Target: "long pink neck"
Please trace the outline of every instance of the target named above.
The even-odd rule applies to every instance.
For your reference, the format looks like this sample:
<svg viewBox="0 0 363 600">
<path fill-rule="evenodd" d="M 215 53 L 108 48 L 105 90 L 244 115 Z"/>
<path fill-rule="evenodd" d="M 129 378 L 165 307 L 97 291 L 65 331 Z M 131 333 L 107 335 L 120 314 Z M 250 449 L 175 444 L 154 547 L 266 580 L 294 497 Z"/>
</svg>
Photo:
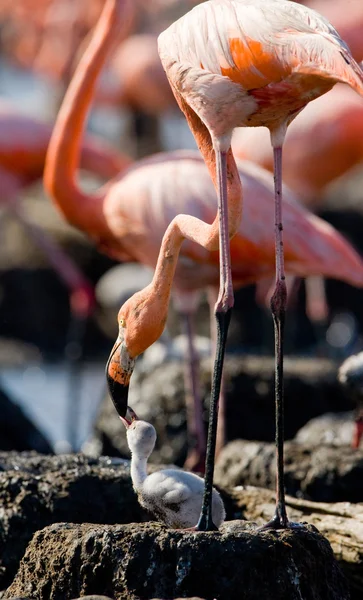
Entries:
<svg viewBox="0 0 363 600">
<path fill-rule="evenodd" d="M 48 150 L 44 175 L 44 183 L 47 190 L 68 221 L 95 238 L 101 238 L 109 232 L 103 213 L 103 198 L 100 194 L 92 196 L 83 193 L 79 188 L 75 180 L 75 174 L 79 164 L 81 140 L 88 111 L 94 92 L 96 82 L 107 56 L 116 40 L 124 39 L 128 35 L 130 19 L 133 14 L 132 3 L 127 0 L 107 0 L 89 45 L 78 66 L 65 96 L 56 121 Z"/>
</svg>

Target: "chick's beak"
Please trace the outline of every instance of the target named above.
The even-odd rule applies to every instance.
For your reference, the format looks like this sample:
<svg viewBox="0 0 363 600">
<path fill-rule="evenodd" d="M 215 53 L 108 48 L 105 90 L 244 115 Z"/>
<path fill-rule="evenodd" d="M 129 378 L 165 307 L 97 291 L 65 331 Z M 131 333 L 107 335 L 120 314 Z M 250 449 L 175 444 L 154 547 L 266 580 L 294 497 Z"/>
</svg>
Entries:
<svg viewBox="0 0 363 600">
<path fill-rule="evenodd" d="M 106 377 L 111 398 L 120 417 L 124 418 L 127 411 L 128 396 L 130 379 L 134 368 L 135 360 L 131 358 L 123 341 L 118 338 L 111 352 L 106 365 Z"/>
</svg>

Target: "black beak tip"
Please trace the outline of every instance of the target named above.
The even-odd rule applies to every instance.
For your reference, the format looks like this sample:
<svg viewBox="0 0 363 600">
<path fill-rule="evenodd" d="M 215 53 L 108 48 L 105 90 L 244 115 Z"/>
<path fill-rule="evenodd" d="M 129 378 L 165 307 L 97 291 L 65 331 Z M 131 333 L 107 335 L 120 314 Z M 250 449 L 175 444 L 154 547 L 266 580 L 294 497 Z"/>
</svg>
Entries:
<svg viewBox="0 0 363 600">
<path fill-rule="evenodd" d="M 108 386 L 109 392 L 114 405 L 120 417 L 125 417 L 126 415 L 128 404 L 128 399 L 129 385 L 123 385 L 116 381 L 107 373 L 106 375 Z"/>
</svg>

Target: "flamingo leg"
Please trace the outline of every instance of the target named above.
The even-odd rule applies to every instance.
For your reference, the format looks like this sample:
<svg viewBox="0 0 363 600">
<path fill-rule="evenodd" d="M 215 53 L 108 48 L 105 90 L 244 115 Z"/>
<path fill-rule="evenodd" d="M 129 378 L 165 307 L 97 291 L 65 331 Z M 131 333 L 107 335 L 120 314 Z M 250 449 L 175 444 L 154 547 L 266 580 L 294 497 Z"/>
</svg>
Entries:
<svg viewBox="0 0 363 600">
<path fill-rule="evenodd" d="M 204 471 L 204 465 L 206 453 L 205 430 L 204 432 L 202 399 L 200 394 L 199 377 L 199 357 L 195 347 L 194 338 L 195 334 L 194 332 L 193 319 L 194 313 L 188 312 L 182 314 L 184 329 L 188 344 L 187 349 L 187 355 L 185 365 L 185 379 L 186 401 L 187 417 L 188 441 L 191 445 L 184 467 L 196 471 Z"/>
<path fill-rule="evenodd" d="M 220 286 L 218 298 L 214 309 L 217 326 L 217 340 L 212 382 L 206 458 L 205 471 L 205 486 L 201 514 L 196 529 L 200 531 L 209 531 L 217 529 L 212 518 L 212 495 L 216 444 L 218 417 L 218 408 L 226 343 L 232 308 L 234 302 L 231 267 L 227 204 L 227 152 L 215 148 L 218 189 L 219 241 L 220 263 Z"/>
<path fill-rule="evenodd" d="M 88 320 L 87 316 L 83 316 L 71 314 L 71 319 L 69 327 L 65 352 L 65 356 L 68 373 L 68 386 L 66 416 L 66 423 L 67 435 L 71 448 L 71 452 L 77 452 L 79 448 L 79 431 L 81 403 L 81 374 L 83 354 L 86 330 Z"/>
<path fill-rule="evenodd" d="M 283 347 L 285 316 L 287 300 L 287 292 L 284 265 L 282 210 L 282 145 L 273 147 L 274 157 L 275 201 L 275 238 L 276 260 L 276 283 L 274 292 L 271 298 L 271 308 L 274 324 L 275 346 L 275 417 L 276 435 L 275 439 L 276 447 L 276 507 L 274 517 L 263 528 L 287 528 L 289 522 L 287 518 L 284 487 L 284 401 L 283 356 Z"/>
<path fill-rule="evenodd" d="M 215 454 L 217 457 L 224 446 L 225 445 L 227 436 L 226 431 L 226 400 L 225 379 L 223 375 L 222 376 L 221 387 L 220 392 L 218 414 L 218 422 Z M 212 354 L 216 352 L 217 334 L 216 322 L 214 316 L 214 306 L 217 300 L 218 290 L 214 287 L 208 287 L 208 301 L 210 312 L 210 332 L 212 347 L 211 352 Z"/>
</svg>

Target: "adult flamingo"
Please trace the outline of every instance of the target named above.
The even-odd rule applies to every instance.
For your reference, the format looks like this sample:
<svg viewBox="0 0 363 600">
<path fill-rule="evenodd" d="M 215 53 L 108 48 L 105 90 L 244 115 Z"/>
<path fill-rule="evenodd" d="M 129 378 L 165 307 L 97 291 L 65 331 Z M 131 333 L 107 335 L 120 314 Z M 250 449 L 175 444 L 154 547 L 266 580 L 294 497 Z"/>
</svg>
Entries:
<svg viewBox="0 0 363 600">
<path fill-rule="evenodd" d="M 275 163 L 276 201 L 275 235 L 276 249 L 276 285 L 271 304 L 275 330 L 276 378 L 277 501 L 275 514 L 268 526 L 285 528 L 289 525 L 285 504 L 283 478 L 283 352 L 282 346 L 286 300 L 286 290 L 283 255 L 281 199 L 281 169 L 282 147 L 287 127 L 308 102 L 328 91 L 338 81 L 348 84 L 363 96 L 363 74 L 351 55 L 348 48 L 331 25 L 316 12 L 294 3 L 282 0 L 212 0 L 198 6 L 175 23 L 159 36 L 159 53 L 176 98 L 185 115 L 207 164 L 219 195 L 221 275 L 220 292 L 215 310 L 219 331 L 211 404 L 208 449 L 206 464 L 205 495 L 198 529 L 214 529 L 211 514 L 211 494 L 213 479 L 218 400 L 226 337 L 233 303 L 233 293 L 230 262 L 229 239 L 236 231 L 241 215 L 242 193 L 230 147 L 233 129 L 239 126 L 266 126 L 270 131 Z M 194 229 L 195 239 L 204 246 L 212 244 L 209 227 L 208 232 Z"/>
<path fill-rule="evenodd" d="M 108 0 L 95 31 L 90 45 L 79 65 L 63 102 L 54 130 L 48 153 L 45 171 L 45 185 L 57 206 L 68 220 L 93 238 L 101 249 L 116 259 L 130 258 L 155 267 L 163 233 L 176 214 L 186 212 L 209 221 L 213 220 L 215 202 L 202 161 L 196 153 L 173 153 L 156 156 L 139 162 L 93 195 L 83 193 L 75 182 L 74 177 L 78 159 L 82 129 L 98 75 L 114 40 L 127 33 L 127 23 L 123 17 L 129 6 L 127 2 Z M 261 204 L 250 209 L 261 213 L 261 220 L 255 224 L 252 218 L 244 220 L 247 226 L 241 232 L 241 238 L 236 238 L 234 249 L 236 282 L 247 283 L 272 273 L 273 255 L 271 244 L 264 232 L 263 220 L 271 198 L 271 183 L 264 172 L 257 169 L 249 176 L 250 167 L 242 168 L 251 205 L 256 205 L 255 198 L 260 196 Z M 312 227 L 310 243 L 293 234 L 288 241 L 289 249 L 288 268 L 293 271 L 308 274 L 310 269 L 333 272 L 336 277 L 346 277 L 361 286 L 361 265 L 356 254 L 350 254 L 350 247 L 339 242 L 338 255 L 333 250 L 335 237 L 330 237 L 331 229 L 317 228 L 314 235 Z M 208 284 L 215 285 L 218 277 L 218 253 L 208 251 L 190 243 L 185 243 L 181 251 L 184 259 L 177 269 L 176 284 L 179 291 L 197 289 Z M 132 358 L 141 353 L 139 342 L 131 338 L 140 333 L 144 339 L 144 349 L 158 338 L 163 328 L 163 323 L 154 323 L 156 329 L 149 338 L 141 326 L 133 332 L 129 332 L 130 346 L 128 350 Z M 120 397 L 116 399 L 116 391 L 112 395 L 123 417 L 126 411 L 128 383 L 131 373 L 129 368 L 127 373 L 115 378 L 126 385 L 118 387 Z M 314 246 L 320 243 L 321 237 L 325 238 L 336 260 L 317 260 Z M 289 205 L 287 209 L 296 225 L 300 223 L 303 232 L 307 213 L 298 219 L 299 210 Z M 345 271 L 342 260 L 345 250 L 349 251 L 345 259 L 352 267 Z M 301 244 L 296 247 L 295 238 L 301 240 Z M 262 196 L 269 199 L 265 203 Z"/>
</svg>

